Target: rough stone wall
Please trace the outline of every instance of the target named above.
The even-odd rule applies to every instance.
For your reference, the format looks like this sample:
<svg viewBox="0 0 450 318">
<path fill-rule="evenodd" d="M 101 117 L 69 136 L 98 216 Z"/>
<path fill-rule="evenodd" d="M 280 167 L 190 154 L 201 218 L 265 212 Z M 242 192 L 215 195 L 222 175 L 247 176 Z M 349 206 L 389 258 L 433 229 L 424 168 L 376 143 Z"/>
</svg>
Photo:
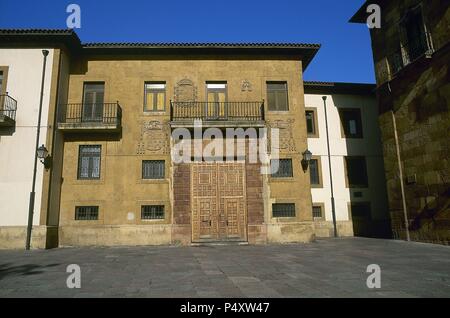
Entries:
<svg viewBox="0 0 450 318">
<path fill-rule="evenodd" d="M 450 59 L 448 25 L 450 10 L 442 7 L 442 1 L 427 1 L 423 6 L 424 19 L 433 39 L 435 52 L 430 58 L 422 57 L 405 67 L 387 82 L 380 75 L 380 61 L 398 41 L 398 25 L 393 23 L 401 18 L 409 6 L 421 1 L 398 1 L 383 9 L 387 21 L 386 29 L 372 32 L 372 39 L 374 50 L 374 57 L 377 69 L 378 95 L 380 110 L 379 120 L 382 136 L 386 176 L 392 227 L 394 238 L 406 238 L 398 167 L 391 110 L 395 112 L 405 186 L 405 193 L 410 234 L 412 240 L 448 244 L 450 240 L 450 211 L 449 207 L 450 177 L 450 141 L 448 134 L 450 123 L 449 107 L 450 103 L 450 73 L 448 63 Z"/>
</svg>

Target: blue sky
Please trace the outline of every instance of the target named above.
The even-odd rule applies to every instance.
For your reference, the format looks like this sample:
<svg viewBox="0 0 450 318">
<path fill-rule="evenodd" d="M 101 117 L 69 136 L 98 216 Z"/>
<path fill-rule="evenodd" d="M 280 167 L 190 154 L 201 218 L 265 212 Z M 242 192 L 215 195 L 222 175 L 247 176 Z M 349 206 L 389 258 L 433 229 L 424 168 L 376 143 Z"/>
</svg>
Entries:
<svg viewBox="0 0 450 318">
<path fill-rule="evenodd" d="M 305 73 L 305 80 L 353 82 L 374 83 L 374 73 L 369 31 L 364 25 L 347 23 L 349 19 L 362 4 L 364 0 L 233 0 L 129 0 L 125 1 L 111 0 L 74 0 L 70 1 L 58 0 L 0 0 L 0 28 L 66 28 L 66 8 L 68 4 L 75 3 L 81 6 L 81 29 L 75 30 L 83 42 L 301 42 L 322 44 L 322 48 Z"/>
</svg>

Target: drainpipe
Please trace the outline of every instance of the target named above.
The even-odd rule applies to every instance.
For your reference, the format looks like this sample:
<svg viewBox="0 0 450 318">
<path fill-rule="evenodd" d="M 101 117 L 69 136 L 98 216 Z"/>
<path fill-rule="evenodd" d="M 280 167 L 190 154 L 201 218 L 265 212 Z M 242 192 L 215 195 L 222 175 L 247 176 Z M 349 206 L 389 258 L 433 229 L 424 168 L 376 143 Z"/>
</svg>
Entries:
<svg viewBox="0 0 450 318">
<path fill-rule="evenodd" d="M 44 86 L 45 76 L 46 62 L 49 51 L 47 50 L 41 50 L 44 57 L 43 62 L 43 67 L 41 87 L 40 100 L 39 108 L 37 129 L 36 142 L 34 150 L 34 167 L 33 174 L 32 189 L 30 193 L 29 206 L 28 220 L 26 242 L 26 250 L 30 250 L 31 236 L 33 219 L 35 198 L 35 189 L 37 169 L 37 149 L 39 145 L 40 134 L 41 118 L 42 111 L 43 97 Z"/>
<path fill-rule="evenodd" d="M 406 237 L 407 241 L 410 241 L 409 225 L 408 218 L 406 202 L 404 186 L 404 181 L 402 167 L 401 163 L 400 150 L 398 139 L 398 135 L 397 131 L 395 114 L 393 110 L 391 110 L 392 119 L 393 125 L 394 135 L 396 150 L 396 158 L 397 156 L 399 175 L 401 192 L 402 198 L 402 202 L 404 218 L 405 227 L 406 233 Z"/>
<path fill-rule="evenodd" d="M 325 123 L 326 127 L 327 147 L 327 152 L 329 167 L 330 184 L 331 188 L 331 197 L 332 215 L 333 219 L 334 237 L 338 237 L 336 220 L 335 205 L 332 174 L 331 159 L 330 149 L 329 138 L 328 126 L 327 115 L 327 108 L 326 104 L 327 96 L 322 96 L 324 103 Z"/>
</svg>

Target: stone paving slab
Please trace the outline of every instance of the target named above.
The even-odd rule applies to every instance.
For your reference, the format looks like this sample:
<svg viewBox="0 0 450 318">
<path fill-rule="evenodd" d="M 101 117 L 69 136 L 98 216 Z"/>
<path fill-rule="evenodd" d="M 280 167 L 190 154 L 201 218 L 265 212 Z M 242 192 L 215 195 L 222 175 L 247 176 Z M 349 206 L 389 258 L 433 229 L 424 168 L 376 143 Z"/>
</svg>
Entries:
<svg viewBox="0 0 450 318">
<path fill-rule="evenodd" d="M 446 246 L 398 241 L 357 238 L 340 238 L 336 239 L 321 239 L 308 244 L 216 246 L 180 247 L 165 246 L 155 247 L 120 247 L 64 248 L 49 250 L 20 251 L 16 250 L 0 250 L 0 297 L 227 297 L 390 297 L 450 297 L 450 247 Z M 81 268 L 81 289 L 69 289 L 66 285 L 67 276 L 66 269 L 69 264 L 78 264 Z M 369 289 L 366 285 L 368 264 L 378 264 L 381 268 L 381 289 Z"/>
</svg>

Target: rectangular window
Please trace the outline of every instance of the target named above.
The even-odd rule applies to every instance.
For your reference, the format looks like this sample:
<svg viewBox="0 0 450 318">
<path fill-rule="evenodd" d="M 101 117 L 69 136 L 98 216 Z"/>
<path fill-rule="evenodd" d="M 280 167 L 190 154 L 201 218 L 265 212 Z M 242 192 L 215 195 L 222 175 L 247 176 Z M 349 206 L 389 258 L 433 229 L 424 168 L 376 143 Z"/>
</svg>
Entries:
<svg viewBox="0 0 450 318">
<path fill-rule="evenodd" d="M 82 114 L 82 120 L 85 122 L 103 122 L 104 94 L 104 83 L 84 83 L 83 105 Z"/>
<path fill-rule="evenodd" d="M 78 179 L 100 179 L 101 150 L 101 145 L 84 145 L 79 147 L 79 151 L 78 174 Z"/>
<path fill-rule="evenodd" d="M 7 90 L 7 82 L 9 66 L 0 66 L 0 95 L 2 94 L 6 94 Z M 0 106 L 1 108 L 1 104 Z"/>
<path fill-rule="evenodd" d="M 145 220 L 150 219 L 164 219 L 164 206 L 162 205 L 145 205 L 141 207 L 141 219 Z"/>
<path fill-rule="evenodd" d="M 153 83 L 145 83 L 145 90 L 144 97 L 145 95 L 144 106 L 144 111 L 165 111 L 165 97 L 166 93 L 165 92 L 166 86 L 165 82 L 157 83 L 151 82 Z"/>
<path fill-rule="evenodd" d="M 309 163 L 310 177 L 310 181 L 311 185 L 316 186 L 320 186 L 321 184 L 320 172 L 319 161 L 318 159 L 311 159 Z"/>
<path fill-rule="evenodd" d="M 272 213 L 273 217 L 295 217 L 295 204 L 291 203 L 275 203 L 277 204 L 272 204 Z"/>
<path fill-rule="evenodd" d="M 98 215 L 99 207 L 97 206 L 78 206 L 76 207 L 75 208 L 75 220 L 98 220 Z"/>
<path fill-rule="evenodd" d="M 288 97 L 287 82 L 267 82 L 267 91 L 268 105 L 268 109 L 272 111 L 289 111 L 288 102 Z"/>
<path fill-rule="evenodd" d="M 146 160 L 142 162 L 142 178 L 145 179 L 164 179 L 165 177 L 165 161 L 163 160 Z"/>
<path fill-rule="evenodd" d="M 340 112 L 340 116 L 343 132 L 344 137 L 349 138 L 362 138 L 362 130 L 361 113 L 360 109 L 342 109 L 338 112 Z"/>
<path fill-rule="evenodd" d="M 292 159 L 280 159 L 276 160 L 271 160 L 271 168 L 272 174 L 271 176 L 275 178 L 286 178 L 293 177 L 293 174 Z M 275 166 L 278 161 L 278 167 Z M 275 169 L 278 168 L 277 172 Z"/>
<path fill-rule="evenodd" d="M 420 7 L 416 9 L 410 11 L 408 16 L 403 23 L 404 35 L 405 41 L 404 45 L 409 59 L 405 62 L 412 62 L 418 58 L 422 55 L 427 51 L 428 47 L 425 29 L 425 25 L 423 20 L 422 11 Z"/>
<path fill-rule="evenodd" d="M 321 218 L 323 217 L 322 212 L 322 206 L 313 206 L 312 209 L 313 218 Z"/>
<path fill-rule="evenodd" d="M 351 211 L 352 219 L 371 219 L 371 207 L 369 202 L 353 202 L 355 203 L 351 203 Z"/>
<path fill-rule="evenodd" d="M 316 123 L 317 123 L 316 112 L 317 111 L 311 110 L 307 110 L 305 111 L 306 121 L 307 133 L 308 137 L 318 137 Z"/>
<path fill-rule="evenodd" d="M 225 117 L 226 106 L 227 98 L 227 82 L 221 82 L 223 83 L 218 82 L 214 83 L 213 82 L 209 83 L 206 83 L 207 95 L 207 99 L 208 103 L 207 104 L 206 113 L 207 117 L 212 118 L 221 118 Z"/>
<path fill-rule="evenodd" d="M 365 157 L 345 157 L 345 164 L 348 183 L 349 188 L 365 187 L 369 186 L 368 185 L 368 178 L 367 173 L 366 162 Z"/>
</svg>

